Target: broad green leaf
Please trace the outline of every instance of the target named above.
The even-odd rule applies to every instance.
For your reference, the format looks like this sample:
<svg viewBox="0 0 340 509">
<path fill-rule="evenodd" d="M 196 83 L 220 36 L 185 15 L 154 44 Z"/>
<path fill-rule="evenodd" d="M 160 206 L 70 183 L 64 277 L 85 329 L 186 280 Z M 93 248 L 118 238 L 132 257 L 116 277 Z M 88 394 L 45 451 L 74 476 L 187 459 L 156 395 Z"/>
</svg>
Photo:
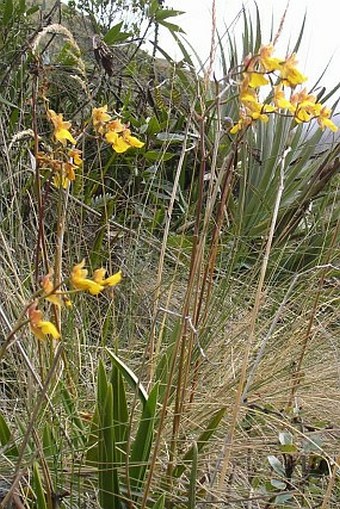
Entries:
<svg viewBox="0 0 340 509">
<path fill-rule="evenodd" d="M 116 443 L 114 422 L 113 413 L 113 391 L 112 384 L 108 382 L 104 405 L 99 405 L 99 427 L 98 434 L 99 440 L 98 483 L 100 504 L 103 509 L 116 508 L 121 508 L 119 491 L 120 493 L 117 466 L 118 467 L 116 455 Z"/>
<path fill-rule="evenodd" d="M 151 162 L 158 161 L 167 161 L 171 159 L 176 155 L 168 152 L 154 151 L 150 150 L 146 152 L 145 151 L 144 156 L 147 160 Z"/>
<path fill-rule="evenodd" d="M 285 490 L 286 488 L 286 483 L 282 481 L 276 479 L 272 479 L 270 482 L 273 487 L 279 490 Z"/>
<path fill-rule="evenodd" d="M 113 364 L 117 366 L 120 371 L 127 382 L 131 387 L 135 391 L 137 391 L 138 395 L 144 406 L 147 402 L 148 396 L 147 392 L 141 383 L 140 383 L 138 378 L 132 370 L 113 352 L 109 349 L 105 347 L 105 351 L 106 351 L 110 357 Z"/>
<path fill-rule="evenodd" d="M 131 35 L 122 31 L 121 33 L 121 29 L 123 25 L 123 21 L 122 21 L 112 27 L 105 35 L 103 39 L 106 44 L 112 45 L 117 42 L 119 42 L 126 39 Z"/>
<path fill-rule="evenodd" d="M 293 443 L 293 437 L 291 433 L 289 432 L 280 432 L 279 435 L 279 441 L 281 445 L 292 445 Z"/>
<path fill-rule="evenodd" d="M 131 452 L 129 473 L 130 483 L 131 487 L 136 491 L 141 489 L 145 475 L 146 470 L 149 463 L 149 459 L 154 433 L 154 428 L 157 405 L 158 393 L 158 384 L 155 384 L 149 395 L 148 399 L 143 409 L 135 439 L 134 440 Z"/>
<path fill-rule="evenodd" d="M 162 20 L 163 21 L 159 21 L 159 24 L 163 26 L 168 29 L 171 33 L 176 32 L 185 34 L 184 30 L 180 27 L 179 26 L 172 23 L 167 22 Z"/>
<path fill-rule="evenodd" d="M 48 509 L 42 481 L 39 470 L 38 462 L 34 462 L 33 467 L 33 486 L 34 494 L 36 501 L 35 507 L 38 509 Z"/>
<path fill-rule="evenodd" d="M 279 475 L 283 477 L 285 477 L 285 470 L 283 465 L 279 459 L 276 456 L 270 455 L 267 458 L 269 463 L 275 472 Z"/>
<path fill-rule="evenodd" d="M 46 422 L 43 431 L 43 449 L 44 457 L 48 457 L 55 456 L 57 452 L 57 442 L 55 434 L 52 427 L 51 427 L 49 423 Z"/>
<path fill-rule="evenodd" d="M 13 0 L 5 0 L 4 8 L 3 13 L 3 17 L 2 21 L 4 25 L 4 26 L 8 25 L 12 18 L 14 10 L 14 7 Z"/>
<path fill-rule="evenodd" d="M 179 15 L 184 14 L 184 11 L 179 11 L 171 9 L 158 9 L 155 14 L 155 20 L 158 22 L 160 22 L 170 17 L 178 16 Z"/>
<path fill-rule="evenodd" d="M 152 507 L 152 509 L 164 509 L 165 505 L 165 494 L 162 494 L 155 504 Z"/>
<path fill-rule="evenodd" d="M 4 454 L 7 456 L 18 456 L 18 450 L 16 446 L 17 445 L 12 445 L 7 450 L 6 446 L 10 443 L 12 436 L 9 428 L 2 414 L 0 412 L 0 445 L 5 448 Z"/>
<path fill-rule="evenodd" d="M 289 493 L 285 494 L 281 494 L 276 496 L 274 501 L 274 505 L 277 506 L 279 506 L 285 504 L 285 503 L 290 501 L 293 497 L 293 495 Z"/>
<path fill-rule="evenodd" d="M 119 463 L 123 463 L 125 459 L 123 451 L 126 451 L 126 444 L 128 428 L 128 409 L 126 400 L 126 396 L 123 378 L 121 373 L 116 365 L 112 366 L 111 382 L 113 389 L 113 418 L 115 430 L 115 438 L 118 445 L 117 450 L 117 459 Z"/>
<path fill-rule="evenodd" d="M 108 385 L 108 382 L 103 361 L 100 358 L 98 366 L 97 383 L 97 405 L 101 407 L 103 407 L 105 400 L 106 402 L 106 397 Z"/>
</svg>

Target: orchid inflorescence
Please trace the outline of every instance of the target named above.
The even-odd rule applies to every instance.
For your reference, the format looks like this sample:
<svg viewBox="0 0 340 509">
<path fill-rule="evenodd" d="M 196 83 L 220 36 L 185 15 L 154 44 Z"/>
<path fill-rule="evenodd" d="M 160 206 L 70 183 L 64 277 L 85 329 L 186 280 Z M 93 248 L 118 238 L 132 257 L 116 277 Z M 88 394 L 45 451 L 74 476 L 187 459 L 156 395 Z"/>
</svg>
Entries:
<svg viewBox="0 0 340 509">
<path fill-rule="evenodd" d="M 110 276 L 106 277 L 106 269 L 102 267 L 95 270 L 91 279 L 87 277 L 89 272 L 85 267 L 85 260 L 83 260 L 74 266 L 71 272 L 69 279 L 72 286 L 76 292 L 86 291 L 93 295 L 97 295 L 103 291 L 106 287 L 113 287 L 119 284 L 122 279 L 122 275 L 121 270 Z M 44 319 L 42 311 L 38 309 L 36 299 L 28 308 L 27 312 L 31 330 L 36 337 L 41 340 L 46 338 L 46 336 L 50 336 L 54 339 L 60 339 L 60 333 L 56 326 L 50 321 Z M 42 298 L 58 307 L 65 306 L 69 308 L 73 306 L 69 298 L 69 292 L 62 292 L 59 288 L 55 288 L 52 279 L 52 272 L 50 272 L 42 278 L 41 285 L 43 292 Z"/>
<path fill-rule="evenodd" d="M 76 171 L 79 170 L 83 163 L 81 150 L 74 147 L 77 141 L 71 132 L 72 123 L 68 121 L 65 121 L 62 114 L 49 109 L 47 115 L 53 126 L 53 137 L 57 144 L 61 144 L 54 153 L 38 152 L 36 158 L 40 168 L 52 169 L 53 175 L 52 183 L 58 188 L 67 188 L 70 182 L 75 181 Z M 132 135 L 129 128 L 118 119 L 113 119 L 107 112 L 107 105 L 97 108 L 93 108 L 92 115 L 93 127 L 98 134 L 104 137 L 106 141 L 110 144 L 115 152 L 120 153 L 124 153 L 130 148 L 141 148 L 145 144 Z M 68 143 L 73 145 L 72 149 L 68 147 Z"/>
<path fill-rule="evenodd" d="M 270 44 L 261 47 L 258 54 L 254 55 L 250 54 L 245 58 L 241 82 L 239 83 L 240 117 L 238 121 L 230 130 L 231 135 L 243 131 L 255 121 L 268 122 L 270 113 L 278 113 L 291 116 L 297 124 L 308 122 L 315 118 L 321 129 L 328 128 L 335 132 L 339 129 L 331 120 L 331 110 L 317 101 L 316 96 L 309 94 L 305 88 L 299 91 L 295 91 L 296 87 L 307 81 L 307 77 L 298 70 L 295 52 L 286 59 L 281 59 L 273 56 L 274 46 Z M 272 86 L 272 91 L 269 102 L 261 103 L 260 98 L 261 87 Z"/>
<path fill-rule="evenodd" d="M 124 153 L 130 148 L 142 148 L 145 144 L 135 137 L 131 135 L 131 130 L 118 119 L 113 119 L 107 112 L 108 108 L 106 104 L 105 106 L 97 108 L 93 108 L 92 114 L 92 118 L 94 129 L 99 135 L 104 136 L 107 142 L 110 143 L 114 151 L 118 153 Z"/>
</svg>

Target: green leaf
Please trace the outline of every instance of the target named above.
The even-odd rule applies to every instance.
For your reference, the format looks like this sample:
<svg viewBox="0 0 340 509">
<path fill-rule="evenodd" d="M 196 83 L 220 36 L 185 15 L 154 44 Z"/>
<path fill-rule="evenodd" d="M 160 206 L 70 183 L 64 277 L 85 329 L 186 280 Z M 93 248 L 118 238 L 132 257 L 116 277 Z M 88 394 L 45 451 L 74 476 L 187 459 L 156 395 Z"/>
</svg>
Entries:
<svg viewBox="0 0 340 509">
<path fill-rule="evenodd" d="M 57 452 L 57 448 L 56 446 L 58 442 L 57 443 L 56 437 L 52 428 L 49 423 L 46 422 L 43 431 L 43 447 L 44 457 L 48 457 L 55 456 Z"/>
<path fill-rule="evenodd" d="M 48 509 L 48 508 L 44 492 L 42 480 L 40 475 L 38 463 L 34 461 L 33 468 L 33 479 L 34 493 L 36 501 L 35 506 L 38 509 Z"/>
<path fill-rule="evenodd" d="M 2 97 L 0 95 L 0 103 L 6 104 L 5 105 L 13 108 L 20 109 L 18 106 L 8 101 Z"/>
<path fill-rule="evenodd" d="M 106 375 L 104 363 L 103 362 L 101 358 L 99 361 L 98 367 L 97 382 L 97 404 L 101 406 L 102 407 L 103 406 L 105 401 L 106 401 L 106 398 L 108 383 Z"/>
<path fill-rule="evenodd" d="M 192 459 L 192 465 L 191 469 L 190 478 L 188 498 L 188 506 L 187 504 L 188 509 L 196 509 L 196 487 L 197 483 L 198 455 L 198 449 L 197 444 L 198 443 L 194 442 L 192 448 L 193 452 Z"/>
<path fill-rule="evenodd" d="M 289 432 L 280 432 L 279 435 L 279 441 L 281 445 L 292 445 L 293 443 L 293 437 L 291 433 Z"/>
<path fill-rule="evenodd" d="M 158 22 L 165 20 L 167 18 L 177 16 L 185 13 L 183 12 L 185 11 L 179 11 L 172 9 L 158 9 L 155 14 L 155 20 Z"/>
<path fill-rule="evenodd" d="M 145 152 L 144 156 L 147 160 L 151 162 L 158 161 L 167 161 L 173 158 L 175 154 L 169 153 L 170 152 L 166 152 L 154 151 L 150 150 L 146 152 Z"/>
<path fill-rule="evenodd" d="M 166 495 L 162 494 L 155 504 L 152 507 L 152 509 L 164 509 L 165 505 L 165 496 Z"/>
<path fill-rule="evenodd" d="M 26 16 L 29 16 L 35 13 L 39 10 L 39 5 L 37 5 L 30 7 L 26 12 Z"/>
<path fill-rule="evenodd" d="M 148 399 L 144 407 L 136 435 L 131 452 L 129 473 L 130 483 L 131 487 L 136 491 L 140 490 L 142 486 L 148 464 L 154 433 L 155 416 L 156 414 L 159 384 L 157 382 L 150 393 Z"/>
<path fill-rule="evenodd" d="M 276 505 L 280 505 L 284 504 L 290 500 L 292 499 L 293 495 L 289 493 L 285 494 L 281 494 L 276 496 L 274 502 L 274 506 Z"/>
<path fill-rule="evenodd" d="M 104 405 L 99 405 L 99 430 L 98 435 L 99 439 L 98 444 L 99 455 L 98 468 L 98 480 L 99 498 L 102 509 L 116 508 L 118 509 L 121 507 L 119 493 L 120 493 L 117 467 L 118 467 L 116 455 L 116 443 L 114 422 L 113 413 L 113 391 L 112 384 L 108 383 L 106 389 L 106 396 Z"/>
<path fill-rule="evenodd" d="M 197 441 L 197 449 L 199 453 L 207 443 L 216 430 L 225 413 L 226 408 L 222 408 L 215 413 L 209 422 L 206 431 L 202 432 Z M 185 455 L 183 459 L 181 464 L 177 465 L 174 469 L 173 474 L 174 477 L 180 477 L 187 467 L 189 462 L 193 460 L 194 452 L 194 447 L 193 445 Z"/>
<path fill-rule="evenodd" d="M 5 2 L 3 14 L 3 22 L 4 26 L 8 25 L 11 20 L 11 19 L 13 16 L 14 9 L 13 0 L 5 0 Z"/>
<path fill-rule="evenodd" d="M 280 445 L 279 450 L 280 448 L 280 452 L 288 454 L 293 454 L 297 452 L 298 451 L 297 447 L 293 444 L 288 444 L 286 445 Z"/>
<path fill-rule="evenodd" d="M 127 382 L 135 392 L 136 390 L 143 406 L 147 403 L 148 396 L 147 392 L 141 383 L 140 383 L 138 378 L 132 370 L 113 352 L 109 349 L 105 347 L 105 351 L 106 351 L 110 357 L 113 364 L 117 366 L 120 371 Z"/>
<path fill-rule="evenodd" d="M 151 0 L 148 10 L 148 15 L 149 17 L 153 17 L 160 8 L 159 1 L 157 0 Z"/>
<path fill-rule="evenodd" d="M 185 31 L 180 27 L 179 26 L 172 23 L 166 22 L 168 21 L 159 21 L 159 24 L 163 26 L 169 30 L 171 32 L 176 32 L 185 34 Z"/>
<path fill-rule="evenodd" d="M 122 464 L 125 460 L 124 452 L 126 449 L 126 444 L 128 428 L 128 409 L 126 400 L 126 396 L 123 378 L 117 366 L 113 365 L 111 377 L 111 382 L 113 389 L 113 416 L 115 431 L 115 437 L 118 445 L 117 452 L 117 461 Z"/>
<path fill-rule="evenodd" d="M 279 475 L 283 477 L 285 477 L 285 471 L 284 467 L 280 461 L 276 456 L 271 455 L 267 457 L 269 463 L 275 472 Z"/>
<path fill-rule="evenodd" d="M 121 32 L 121 29 L 123 25 L 123 21 L 122 21 L 112 27 L 106 34 L 103 39 L 107 44 L 112 45 L 117 42 L 127 39 L 130 35 L 129 33 Z"/>
<path fill-rule="evenodd" d="M 10 442 L 12 438 L 12 435 L 8 426 L 2 414 L 0 412 L 0 445 L 5 448 L 4 454 L 9 457 L 9 456 L 13 456 L 17 457 L 18 455 L 18 450 L 16 446 L 17 445 L 13 445 L 7 449 L 6 448 L 6 447 Z"/>
<path fill-rule="evenodd" d="M 285 490 L 286 488 L 286 483 L 282 481 L 276 479 L 272 479 L 270 482 L 273 487 L 279 490 Z"/>
</svg>

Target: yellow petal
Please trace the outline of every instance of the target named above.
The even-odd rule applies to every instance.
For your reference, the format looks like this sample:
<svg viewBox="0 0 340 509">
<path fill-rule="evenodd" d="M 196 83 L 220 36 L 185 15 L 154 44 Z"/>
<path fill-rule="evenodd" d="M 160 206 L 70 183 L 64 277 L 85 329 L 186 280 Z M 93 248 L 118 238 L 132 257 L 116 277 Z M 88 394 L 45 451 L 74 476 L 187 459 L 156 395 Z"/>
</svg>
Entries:
<svg viewBox="0 0 340 509">
<path fill-rule="evenodd" d="M 123 272 L 119 271 L 118 272 L 112 275 L 104 280 L 103 283 L 106 286 L 115 286 L 121 282 L 122 278 L 122 273 Z"/>
<path fill-rule="evenodd" d="M 115 144 L 116 143 L 118 139 L 118 135 L 117 132 L 113 131 L 108 131 L 105 135 L 106 141 L 111 144 Z"/>
<path fill-rule="evenodd" d="M 59 128 L 55 130 L 55 138 L 59 141 L 64 145 L 66 145 L 66 140 L 70 141 L 72 144 L 76 144 L 76 141 L 72 135 L 67 129 L 63 128 Z"/>
<path fill-rule="evenodd" d="M 317 120 L 322 130 L 325 128 L 329 128 L 330 129 L 334 132 L 338 132 L 338 128 L 330 119 L 326 118 L 320 116 Z"/>
<path fill-rule="evenodd" d="M 58 339 L 60 338 L 60 334 L 54 324 L 48 321 L 39 321 L 37 325 L 44 335 L 51 335 L 54 339 Z"/>
<path fill-rule="evenodd" d="M 111 120 L 111 116 L 107 113 L 108 106 L 104 105 L 103 107 L 95 108 L 93 108 L 92 113 L 92 119 L 94 127 L 100 126 Z"/>
<path fill-rule="evenodd" d="M 73 278 L 84 278 L 86 277 L 88 273 L 87 269 L 84 269 L 85 263 L 85 259 L 83 259 L 80 263 L 75 265 L 72 270 L 71 275 L 71 281 L 72 279 Z"/>
<path fill-rule="evenodd" d="M 119 135 L 115 143 L 112 144 L 112 147 L 115 152 L 119 153 L 123 153 L 129 149 L 131 145 L 124 140 L 121 136 L 120 136 Z"/>
<path fill-rule="evenodd" d="M 93 280 L 97 283 L 102 285 L 105 278 L 106 273 L 106 269 L 104 268 L 99 268 L 94 271 Z"/>
<path fill-rule="evenodd" d="M 255 88 L 263 86 L 268 84 L 270 82 L 269 81 L 263 74 L 259 73 L 251 72 L 253 73 L 250 73 L 249 85 L 251 88 Z"/>
<path fill-rule="evenodd" d="M 72 282 L 73 287 L 79 290 L 86 291 L 93 295 L 98 295 L 104 288 L 105 287 L 89 279 L 83 278 L 74 278 L 73 277 Z"/>
<path fill-rule="evenodd" d="M 135 137 L 133 136 L 128 136 L 123 138 L 130 144 L 130 146 L 137 148 L 142 148 L 145 144 L 146 143 L 142 142 Z"/>
<path fill-rule="evenodd" d="M 41 329 L 36 326 L 34 326 L 31 322 L 30 327 L 32 332 L 37 338 L 41 340 L 45 340 L 45 337 Z"/>
</svg>

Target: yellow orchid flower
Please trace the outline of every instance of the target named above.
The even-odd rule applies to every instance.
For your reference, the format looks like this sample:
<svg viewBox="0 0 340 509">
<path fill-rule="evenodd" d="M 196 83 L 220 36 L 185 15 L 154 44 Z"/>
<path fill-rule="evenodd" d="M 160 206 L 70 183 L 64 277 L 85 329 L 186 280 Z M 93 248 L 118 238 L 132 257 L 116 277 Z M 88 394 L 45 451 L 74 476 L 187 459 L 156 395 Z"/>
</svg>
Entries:
<svg viewBox="0 0 340 509">
<path fill-rule="evenodd" d="M 281 86 L 280 85 L 274 87 L 274 103 L 278 108 L 287 109 L 292 113 L 294 113 L 296 109 L 296 106 L 289 101 L 285 96 L 284 92 Z"/>
<path fill-rule="evenodd" d="M 317 121 L 321 129 L 324 130 L 325 128 L 329 128 L 330 129 L 334 132 L 338 132 L 338 127 L 331 121 L 329 117 L 331 116 L 331 111 L 330 109 L 326 107 L 322 107 L 317 118 Z"/>
<path fill-rule="evenodd" d="M 69 183 L 75 180 L 75 170 L 76 166 L 68 162 L 66 163 L 62 163 L 61 168 L 54 176 L 53 178 L 53 182 L 54 186 L 58 188 L 62 188 L 66 189 Z"/>
<path fill-rule="evenodd" d="M 104 286 L 94 281 L 87 278 L 88 270 L 84 269 L 85 263 L 85 258 L 81 262 L 73 267 L 70 278 L 72 284 L 75 289 L 80 290 L 87 291 L 93 295 L 98 295 L 104 288 Z"/>
<path fill-rule="evenodd" d="M 57 114 L 52 110 L 48 110 L 49 117 L 54 127 L 54 135 L 57 141 L 61 142 L 65 147 L 69 140 L 72 144 L 76 144 L 76 141 L 72 135 L 69 130 L 71 126 L 71 123 L 63 120 L 63 114 Z"/>
<path fill-rule="evenodd" d="M 272 72 L 276 70 L 279 70 L 282 62 L 283 61 L 278 58 L 272 57 L 273 51 L 274 53 L 274 49 L 273 45 L 269 44 L 270 45 L 263 46 L 260 48 L 259 55 L 259 61 L 263 68 L 268 72 Z"/>
<path fill-rule="evenodd" d="M 307 77 L 302 74 L 296 67 L 297 61 L 295 53 L 293 53 L 288 59 L 281 63 L 279 68 L 282 81 L 283 84 L 291 87 L 295 87 L 297 85 L 301 84 L 306 81 L 307 81 Z"/>
<path fill-rule="evenodd" d="M 108 127 L 107 125 L 109 131 L 111 131 L 119 133 L 123 132 L 126 128 L 126 126 L 119 120 L 121 119 L 116 119 L 109 122 Z"/>
<path fill-rule="evenodd" d="M 46 339 L 46 336 L 49 335 L 54 339 L 60 339 L 60 334 L 56 327 L 53 323 L 49 321 L 43 320 L 43 315 L 41 311 L 37 309 L 36 302 L 29 307 L 28 312 L 30 327 L 33 333 L 38 339 L 42 340 Z"/>
<path fill-rule="evenodd" d="M 51 272 L 50 272 L 42 278 L 41 285 L 44 291 L 45 296 L 44 297 L 46 300 L 60 307 L 62 304 L 61 296 L 61 292 L 54 290 L 54 285 L 52 281 L 51 280 Z"/>
<path fill-rule="evenodd" d="M 250 73 L 249 74 L 249 87 L 253 88 L 257 88 L 269 84 L 269 80 L 261 73 L 257 72 L 252 72 Z"/>
<path fill-rule="evenodd" d="M 118 153 L 123 153 L 132 147 L 139 148 L 143 147 L 144 143 L 139 140 L 135 137 L 131 135 L 131 131 L 125 128 L 121 135 L 116 131 L 110 130 L 106 133 L 105 137 L 107 142 L 111 144 L 114 151 Z"/>
<path fill-rule="evenodd" d="M 105 136 L 107 141 L 107 142 L 111 144 L 114 151 L 118 153 L 123 153 L 129 149 L 130 147 L 129 143 L 125 142 L 123 138 L 123 137 L 118 134 L 117 132 L 113 131 L 108 131 Z"/>
<path fill-rule="evenodd" d="M 126 142 L 132 147 L 137 148 L 141 148 L 143 147 L 145 143 L 140 141 L 136 137 L 132 136 L 131 135 L 131 131 L 128 129 L 126 129 L 123 133 L 123 137 L 125 142 Z"/>
<path fill-rule="evenodd" d="M 93 280 L 97 283 L 105 287 L 106 286 L 111 286 L 109 287 L 115 286 L 121 282 L 122 278 L 122 272 L 120 271 L 112 275 L 107 278 L 105 278 L 106 273 L 106 269 L 102 268 L 100 268 L 94 271 Z"/>
<path fill-rule="evenodd" d="M 92 120 L 94 128 L 98 133 L 103 134 L 106 128 L 106 124 L 111 120 L 111 117 L 107 112 L 108 107 L 109 106 L 105 105 L 97 108 L 93 108 L 92 113 Z"/>
<path fill-rule="evenodd" d="M 73 164 L 76 166 L 81 166 L 83 162 L 82 158 L 81 157 L 82 153 L 81 150 L 73 148 L 74 149 L 69 150 L 68 155 L 73 161 Z"/>
</svg>

